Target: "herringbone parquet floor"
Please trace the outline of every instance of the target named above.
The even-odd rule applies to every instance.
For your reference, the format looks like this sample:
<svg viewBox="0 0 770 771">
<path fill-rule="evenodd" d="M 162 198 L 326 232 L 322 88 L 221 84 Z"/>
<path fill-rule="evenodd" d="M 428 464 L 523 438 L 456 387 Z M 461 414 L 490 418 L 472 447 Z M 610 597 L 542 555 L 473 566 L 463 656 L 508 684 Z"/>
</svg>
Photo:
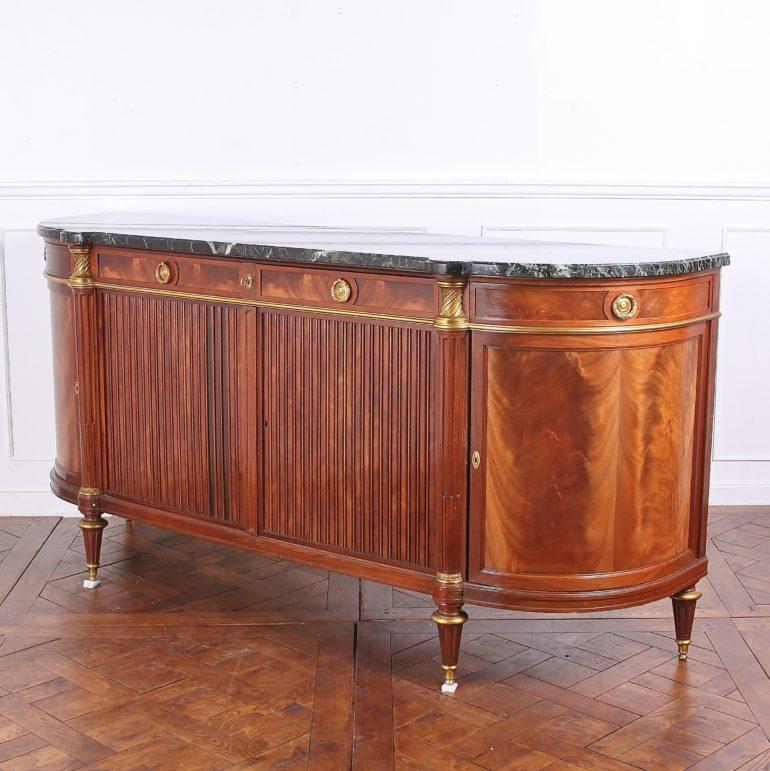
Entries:
<svg viewBox="0 0 770 771">
<path fill-rule="evenodd" d="M 674 656 L 670 602 L 605 614 L 549 616 L 468 607 L 472 619 L 465 627 L 459 689 L 453 696 L 440 695 L 437 642 L 427 597 L 246 553 L 111 518 L 103 550 L 102 586 L 92 591 L 82 589 L 83 557 L 75 519 L 0 517 L 0 769 L 217 769 L 221 768 L 412 769 L 765 769 L 770 761 L 770 508 L 716 510 L 711 520 L 710 573 L 699 608 L 690 660 L 681 666 Z"/>
</svg>

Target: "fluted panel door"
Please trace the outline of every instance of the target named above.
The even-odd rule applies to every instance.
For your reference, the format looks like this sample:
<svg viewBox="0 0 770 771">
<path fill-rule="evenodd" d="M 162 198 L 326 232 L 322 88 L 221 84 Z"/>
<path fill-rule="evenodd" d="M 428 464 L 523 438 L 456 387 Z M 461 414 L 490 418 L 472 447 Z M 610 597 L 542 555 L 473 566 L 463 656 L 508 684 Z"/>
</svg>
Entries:
<svg viewBox="0 0 770 771">
<path fill-rule="evenodd" d="M 256 372 L 256 310 L 136 294 L 102 292 L 100 296 L 106 425 L 104 455 L 105 475 L 110 493 L 155 506 L 244 528 L 256 523 L 258 398 Z"/>
<path fill-rule="evenodd" d="M 428 328 L 401 328 L 375 323 L 312 317 L 272 311 L 261 314 L 264 479 L 261 527 L 263 534 L 381 560 L 426 568 L 432 564 L 435 545 L 431 542 L 430 519 L 432 479 L 431 446 L 434 383 L 433 360 L 434 333 Z"/>
</svg>

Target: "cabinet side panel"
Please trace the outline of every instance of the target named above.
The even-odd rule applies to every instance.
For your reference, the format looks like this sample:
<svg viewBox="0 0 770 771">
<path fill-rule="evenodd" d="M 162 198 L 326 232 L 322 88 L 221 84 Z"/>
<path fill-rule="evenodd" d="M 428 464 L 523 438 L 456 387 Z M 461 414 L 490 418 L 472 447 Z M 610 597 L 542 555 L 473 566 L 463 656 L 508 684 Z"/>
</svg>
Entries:
<svg viewBox="0 0 770 771">
<path fill-rule="evenodd" d="M 653 347 L 587 350 L 543 350 L 491 345 L 486 351 L 487 412 L 485 426 L 486 449 L 485 506 L 482 535 L 483 569 L 505 574 L 558 575 L 596 574 L 635 569 L 669 560 L 689 549 L 689 538 L 699 338 Z"/>
<path fill-rule="evenodd" d="M 75 352 L 74 321 L 71 289 L 61 284 L 49 282 L 51 305 L 56 432 L 56 459 L 59 470 L 64 476 L 64 481 L 78 485 L 80 476 L 80 454 L 77 409 L 75 386 Z"/>
<path fill-rule="evenodd" d="M 429 536 L 429 513 L 431 506 L 431 449 L 434 333 L 430 330 L 303 316 L 277 312 L 261 313 L 263 400 L 264 497 L 261 530 L 266 534 L 386 561 L 426 568 L 433 564 L 433 548 Z"/>
</svg>

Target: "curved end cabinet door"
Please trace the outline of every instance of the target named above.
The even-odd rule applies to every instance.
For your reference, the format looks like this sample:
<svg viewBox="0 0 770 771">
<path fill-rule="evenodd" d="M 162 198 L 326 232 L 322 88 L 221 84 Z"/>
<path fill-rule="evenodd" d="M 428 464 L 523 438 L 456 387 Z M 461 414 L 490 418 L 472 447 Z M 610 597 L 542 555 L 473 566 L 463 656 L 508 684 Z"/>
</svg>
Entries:
<svg viewBox="0 0 770 771">
<path fill-rule="evenodd" d="M 472 451 L 479 451 L 478 467 L 471 469 L 470 581 L 489 588 L 498 601 L 512 607 L 553 611 L 601 609 L 627 606 L 663 597 L 705 574 L 701 529 L 705 504 L 702 480 L 705 457 L 705 405 L 709 398 L 710 324 L 704 323 L 663 332 L 559 336 L 486 333 L 473 335 Z"/>
</svg>

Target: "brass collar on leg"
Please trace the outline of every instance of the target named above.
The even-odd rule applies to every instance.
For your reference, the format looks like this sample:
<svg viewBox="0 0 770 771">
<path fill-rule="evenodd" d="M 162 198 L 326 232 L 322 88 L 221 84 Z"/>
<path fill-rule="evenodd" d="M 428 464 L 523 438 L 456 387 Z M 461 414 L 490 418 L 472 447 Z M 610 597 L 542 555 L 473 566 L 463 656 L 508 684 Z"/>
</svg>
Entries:
<svg viewBox="0 0 770 771">
<path fill-rule="evenodd" d="M 436 582 L 443 584 L 450 585 L 463 584 L 463 577 L 461 573 L 455 573 L 437 572 L 436 577 Z"/>
<path fill-rule="evenodd" d="M 687 589 L 673 595 L 672 596 L 672 600 L 683 601 L 695 601 L 699 600 L 702 596 L 702 592 L 693 587 L 688 589 Z"/>
<path fill-rule="evenodd" d="M 435 611 L 431 617 L 436 624 L 443 625 L 463 625 L 468 619 L 468 614 L 464 611 L 458 611 L 458 613 L 454 615 L 446 615 L 442 614 L 438 611 Z"/>
<path fill-rule="evenodd" d="M 93 520 L 82 519 L 77 525 L 83 530 L 100 530 L 105 528 L 108 524 L 105 519 L 100 517 L 99 519 Z"/>
</svg>

